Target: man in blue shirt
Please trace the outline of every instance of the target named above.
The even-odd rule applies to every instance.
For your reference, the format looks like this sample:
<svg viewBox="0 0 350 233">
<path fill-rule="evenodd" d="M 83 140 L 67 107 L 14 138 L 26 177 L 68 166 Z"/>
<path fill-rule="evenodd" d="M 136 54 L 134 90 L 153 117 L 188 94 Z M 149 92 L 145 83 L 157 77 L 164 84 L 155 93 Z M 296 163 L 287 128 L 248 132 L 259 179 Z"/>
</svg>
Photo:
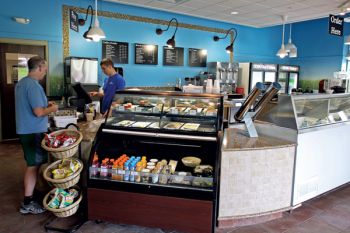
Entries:
<svg viewBox="0 0 350 233">
<path fill-rule="evenodd" d="M 47 65 L 45 60 L 37 55 L 28 60 L 28 67 L 29 71 L 28 76 L 23 78 L 16 84 L 15 91 L 16 128 L 24 153 L 24 157 L 26 161 L 26 168 L 24 176 L 24 200 L 19 211 L 24 214 L 30 213 L 34 214 L 38 214 L 45 211 L 33 198 L 33 194 L 38 174 L 38 170 L 41 164 L 47 162 L 47 153 L 41 147 L 41 141 L 48 126 L 48 117 L 47 115 L 58 110 L 57 104 L 52 103 L 48 103 L 45 93 L 39 81 L 43 79 L 47 72 Z"/>
<path fill-rule="evenodd" d="M 114 65 L 111 59 L 107 58 L 108 59 L 103 59 L 100 63 L 101 68 L 105 75 L 109 77 L 104 80 L 103 93 L 95 92 L 90 92 L 91 97 L 92 96 L 96 96 L 103 97 L 101 106 L 101 110 L 100 112 L 105 115 L 107 113 L 110 106 L 113 100 L 116 91 L 121 90 L 125 88 L 125 81 L 123 77 L 117 73 L 115 69 L 114 70 Z"/>
</svg>

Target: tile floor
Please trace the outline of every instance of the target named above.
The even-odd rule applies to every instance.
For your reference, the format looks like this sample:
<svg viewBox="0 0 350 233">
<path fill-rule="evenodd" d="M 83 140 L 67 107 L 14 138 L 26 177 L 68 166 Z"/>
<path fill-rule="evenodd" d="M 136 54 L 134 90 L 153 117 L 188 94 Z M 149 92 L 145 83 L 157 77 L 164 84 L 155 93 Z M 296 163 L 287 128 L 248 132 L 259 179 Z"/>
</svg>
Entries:
<svg viewBox="0 0 350 233">
<path fill-rule="evenodd" d="M 350 233 L 350 183 L 348 185 L 318 198 L 307 202 L 301 207 L 295 210 L 291 214 L 286 213 L 283 218 L 260 224 L 232 229 L 219 229 L 216 233 L 316 233 Z M 1 163 L 0 176 L 0 233 L 38 233 L 45 232 L 43 225 L 53 216 L 49 213 L 38 215 L 22 215 L 18 213 L 19 204 L 22 199 L 23 191 L 22 185 L 24 164 L 22 151 L 20 145 L 16 143 L 0 143 L 0 159 Z M 94 232 L 105 233 L 169 233 L 172 231 L 166 231 L 159 229 L 125 225 L 117 225 L 105 222 L 98 224 L 93 221 L 88 221 L 76 232 L 81 233 L 90 233 Z M 69 225 L 69 219 L 60 219 L 57 225 Z"/>
</svg>

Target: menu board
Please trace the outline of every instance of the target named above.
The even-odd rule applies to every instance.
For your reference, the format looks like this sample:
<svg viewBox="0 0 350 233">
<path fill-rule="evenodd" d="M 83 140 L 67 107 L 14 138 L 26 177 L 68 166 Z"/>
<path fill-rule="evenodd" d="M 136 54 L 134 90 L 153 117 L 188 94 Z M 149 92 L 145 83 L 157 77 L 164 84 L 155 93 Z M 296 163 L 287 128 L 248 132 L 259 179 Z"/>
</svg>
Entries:
<svg viewBox="0 0 350 233">
<path fill-rule="evenodd" d="M 135 64 L 155 65 L 159 64 L 158 63 L 158 46 L 156 45 L 139 44 L 135 44 Z"/>
<path fill-rule="evenodd" d="M 207 59 L 207 51 L 203 49 L 201 49 L 189 48 L 189 54 L 188 61 L 188 65 L 194 67 L 206 67 Z"/>
<path fill-rule="evenodd" d="M 114 62 L 112 63 L 121 64 L 128 64 L 128 50 L 129 44 L 126 42 L 109 41 L 103 40 L 102 43 L 102 57 L 105 58 L 109 58 Z"/>
<path fill-rule="evenodd" d="M 184 48 L 179 47 L 171 48 L 167 46 L 164 46 L 163 49 L 163 65 L 172 66 L 183 66 L 184 64 Z"/>
</svg>

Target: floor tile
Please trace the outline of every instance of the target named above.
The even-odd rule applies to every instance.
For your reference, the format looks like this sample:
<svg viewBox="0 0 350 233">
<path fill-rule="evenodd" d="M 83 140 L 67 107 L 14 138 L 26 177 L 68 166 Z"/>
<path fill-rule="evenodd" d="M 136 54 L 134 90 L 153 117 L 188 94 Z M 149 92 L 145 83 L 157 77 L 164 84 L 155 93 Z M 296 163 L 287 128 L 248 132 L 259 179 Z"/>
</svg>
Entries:
<svg viewBox="0 0 350 233">
<path fill-rule="evenodd" d="M 267 233 L 269 232 L 259 225 L 255 225 L 257 226 L 249 226 L 238 228 L 232 231 L 228 232 L 229 233 Z"/>
<path fill-rule="evenodd" d="M 337 228 L 331 225 L 324 222 L 319 219 L 317 219 L 313 218 L 309 220 L 290 229 L 284 232 L 287 233 L 340 233 L 340 230 Z"/>
</svg>

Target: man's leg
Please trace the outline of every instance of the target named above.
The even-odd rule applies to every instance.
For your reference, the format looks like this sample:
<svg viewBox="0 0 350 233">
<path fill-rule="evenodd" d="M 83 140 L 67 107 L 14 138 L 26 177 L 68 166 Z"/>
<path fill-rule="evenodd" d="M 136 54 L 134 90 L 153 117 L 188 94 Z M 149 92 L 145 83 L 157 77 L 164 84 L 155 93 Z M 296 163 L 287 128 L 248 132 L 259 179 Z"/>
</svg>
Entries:
<svg viewBox="0 0 350 233">
<path fill-rule="evenodd" d="M 38 173 L 38 167 L 36 166 L 27 166 L 25 171 L 24 178 L 24 195 L 25 197 L 29 197 L 33 196 L 33 192 L 35 187 L 36 182 Z"/>
</svg>

